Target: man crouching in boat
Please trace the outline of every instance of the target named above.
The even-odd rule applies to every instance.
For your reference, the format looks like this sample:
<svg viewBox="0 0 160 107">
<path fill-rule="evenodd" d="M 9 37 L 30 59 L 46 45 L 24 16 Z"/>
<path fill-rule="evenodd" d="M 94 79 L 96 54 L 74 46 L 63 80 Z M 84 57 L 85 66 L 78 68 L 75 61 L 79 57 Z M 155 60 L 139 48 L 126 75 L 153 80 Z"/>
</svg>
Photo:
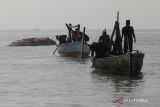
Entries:
<svg viewBox="0 0 160 107">
<path fill-rule="evenodd" d="M 109 53 L 111 52 L 111 40 L 109 35 L 107 34 L 106 29 L 102 31 L 102 34 L 99 38 L 99 42 L 104 44 L 106 52 Z"/>
<path fill-rule="evenodd" d="M 109 54 L 111 51 L 111 43 L 110 36 L 106 33 L 106 29 L 104 30 L 103 30 L 102 34 L 99 38 L 99 39 L 98 43 L 94 43 L 96 42 L 92 43 L 92 44 L 90 48 L 91 50 L 91 56 L 94 56 L 94 52 L 95 53 L 95 57 L 98 58 L 103 58 L 109 56 Z"/>
</svg>

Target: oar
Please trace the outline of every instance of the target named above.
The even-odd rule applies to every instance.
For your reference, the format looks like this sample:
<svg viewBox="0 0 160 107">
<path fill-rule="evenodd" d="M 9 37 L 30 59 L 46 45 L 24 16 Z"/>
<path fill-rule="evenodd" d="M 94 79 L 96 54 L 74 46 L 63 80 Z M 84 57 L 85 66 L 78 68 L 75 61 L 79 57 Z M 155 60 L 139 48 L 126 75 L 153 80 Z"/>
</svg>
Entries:
<svg viewBox="0 0 160 107">
<path fill-rule="evenodd" d="M 56 48 L 53 53 L 53 56 L 57 50 L 57 48 Z"/>
</svg>

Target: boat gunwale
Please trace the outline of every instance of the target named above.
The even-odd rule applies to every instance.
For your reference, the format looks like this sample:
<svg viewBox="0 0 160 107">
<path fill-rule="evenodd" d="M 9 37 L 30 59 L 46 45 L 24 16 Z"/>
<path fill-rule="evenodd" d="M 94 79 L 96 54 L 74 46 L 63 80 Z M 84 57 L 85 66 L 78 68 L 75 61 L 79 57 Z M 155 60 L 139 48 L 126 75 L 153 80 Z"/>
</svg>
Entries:
<svg viewBox="0 0 160 107">
<path fill-rule="evenodd" d="M 56 46 L 67 45 L 77 44 L 81 44 L 81 42 L 74 42 L 70 43 L 64 43 L 56 45 Z"/>
<path fill-rule="evenodd" d="M 95 60 L 103 60 L 107 59 L 116 58 L 124 56 L 128 56 L 129 57 L 128 55 L 130 54 L 131 56 L 130 57 L 134 56 L 138 56 L 142 55 L 144 58 L 144 53 L 138 53 L 138 54 L 134 52 L 135 53 L 131 53 L 127 52 L 126 54 L 118 55 L 118 56 L 110 54 L 109 53 L 110 56 L 102 58 L 98 58 L 92 57 L 91 58 Z M 137 51 L 136 50 L 136 52 L 137 52 Z"/>
<path fill-rule="evenodd" d="M 117 55 L 113 55 L 106 57 L 102 58 L 98 58 L 92 57 L 91 58 L 95 60 L 102 60 L 109 59 L 116 58 L 124 56 L 127 56 L 128 53 L 125 54 L 116 56 Z"/>
</svg>

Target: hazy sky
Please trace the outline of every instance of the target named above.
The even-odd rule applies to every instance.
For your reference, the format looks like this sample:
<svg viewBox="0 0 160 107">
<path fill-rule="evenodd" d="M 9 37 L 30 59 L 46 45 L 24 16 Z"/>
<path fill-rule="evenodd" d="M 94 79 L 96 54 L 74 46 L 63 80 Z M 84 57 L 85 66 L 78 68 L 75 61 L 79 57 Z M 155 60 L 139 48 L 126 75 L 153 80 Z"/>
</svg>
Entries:
<svg viewBox="0 0 160 107">
<path fill-rule="evenodd" d="M 71 23 L 75 24 L 79 23 L 83 26 L 85 26 L 89 29 L 102 29 L 106 27 L 109 28 L 113 28 L 114 21 L 116 20 L 116 16 L 118 9 L 120 12 L 120 22 L 121 26 L 125 26 L 125 20 L 127 19 L 131 19 L 131 23 L 135 28 L 150 29 L 160 29 L 160 0 L 0 0 L 0 29 L 31 29 L 35 28 L 44 29 L 65 29 L 65 27 L 64 23 Z"/>
</svg>

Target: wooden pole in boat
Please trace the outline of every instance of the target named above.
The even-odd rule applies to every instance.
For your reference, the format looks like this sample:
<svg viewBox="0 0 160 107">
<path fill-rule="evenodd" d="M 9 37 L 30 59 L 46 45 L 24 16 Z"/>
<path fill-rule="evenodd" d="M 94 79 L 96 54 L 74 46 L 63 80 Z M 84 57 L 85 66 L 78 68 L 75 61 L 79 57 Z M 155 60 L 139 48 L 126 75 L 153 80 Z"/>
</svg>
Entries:
<svg viewBox="0 0 160 107">
<path fill-rule="evenodd" d="M 116 31 L 116 37 L 117 35 L 120 36 L 120 30 L 118 26 L 117 28 L 117 23 L 119 27 L 119 10 L 117 13 L 117 19 L 115 23 L 114 28 L 111 35 L 111 42 L 113 47 L 113 51 L 115 51 L 115 44 L 113 40 L 113 38 Z"/>
<path fill-rule="evenodd" d="M 53 56 L 57 50 L 57 48 L 56 48 L 53 53 Z"/>
<path fill-rule="evenodd" d="M 85 30 L 85 26 L 83 29 L 83 33 L 81 43 L 81 47 L 82 45 L 81 50 L 81 58 L 83 58 L 83 48 L 84 40 Z"/>
<path fill-rule="evenodd" d="M 127 37 L 128 46 L 128 50 L 127 54 L 128 52 L 129 62 L 129 75 L 131 78 L 132 74 L 132 66 L 131 53 L 129 47 L 129 39 Z"/>
<path fill-rule="evenodd" d="M 129 75 L 131 78 L 131 57 L 130 59 L 131 55 L 130 57 L 130 51 L 128 51 L 129 64 Z"/>
<path fill-rule="evenodd" d="M 131 77 L 133 72 L 132 71 L 132 55 L 129 49 L 129 57 L 130 65 L 129 65 L 130 77 Z"/>
<path fill-rule="evenodd" d="M 119 22 L 119 10 L 117 13 L 117 22 Z"/>
</svg>

